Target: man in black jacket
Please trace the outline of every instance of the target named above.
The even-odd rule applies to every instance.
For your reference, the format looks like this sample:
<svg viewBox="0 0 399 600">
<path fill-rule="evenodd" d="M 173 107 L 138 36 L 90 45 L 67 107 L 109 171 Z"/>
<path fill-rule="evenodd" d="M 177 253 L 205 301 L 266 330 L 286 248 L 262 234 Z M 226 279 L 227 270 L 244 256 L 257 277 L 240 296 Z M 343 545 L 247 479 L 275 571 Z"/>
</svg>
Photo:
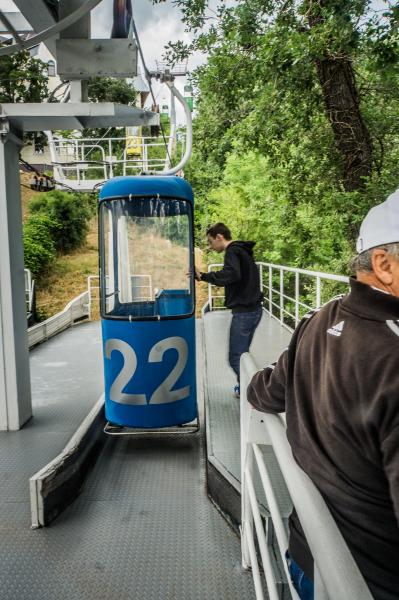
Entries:
<svg viewBox="0 0 399 600">
<path fill-rule="evenodd" d="M 357 277 L 351 279 L 351 290 L 348 295 L 331 301 L 322 308 L 307 315 L 299 324 L 288 347 L 275 364 L 254 375 L 248 389 L 248 399 L 253 406 L 263 412 L 286 412 L 287 435 L 295 460 L 314 482 L 323 496 L 375 600 L 398 600 L 399 596 L 399 238 L 399 189 L 383 203 L 371 209 L 362 224 L 353 265 Z M 295 510 L 290 519 L 289 566 L 293 581 L 302 600 L 313 599 L 313 559 Z"/>
<path fill-rule="evenodd" d="M 235 395 L 239 398 L 240 391 L 239 387 L 240 377 L 240 358 L 243 353 L 248 352 L 257 326 L 261 320 L 262 312 L 262 307 L 261 303 L 263 295 L 260 288 L 259 272 L 253 257 L 253 248 L 256 242 L 248 241 L 233 241 L 228 227 L 222 223 L 217 223 L 208 229 L 206 234 L 210 249 L 225 253 L 223 268 L 219 271 L 207 273 L 202 273 L 196 267 L 196 280 L 205 281 L 214 285 L 225 287 L 225 306 L 232 310 L 232 319 L 229 338 L 229 362 L 237 378 L 237 384 L 234 389 Z"/>
</svg>

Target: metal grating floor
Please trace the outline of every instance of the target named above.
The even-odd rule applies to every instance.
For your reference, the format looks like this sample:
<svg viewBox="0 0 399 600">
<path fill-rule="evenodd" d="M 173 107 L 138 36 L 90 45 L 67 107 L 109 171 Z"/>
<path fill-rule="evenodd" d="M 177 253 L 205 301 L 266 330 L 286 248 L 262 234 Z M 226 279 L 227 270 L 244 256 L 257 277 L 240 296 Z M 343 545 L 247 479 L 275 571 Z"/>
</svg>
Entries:
<svg viewBox="0 0 399 600">
<path fill-rule="evenodd" d="M 242 571 L 239 540 L 206 496 L 205 480 L 204 430 L 191 436 L 152 438 L 108 438 L 103 451 L 80 497 L 49 528 L 33 531 L 29 529 L 29 515 L 27 478 L 58 451 L 76 428 L 74 421 L 83 418 L 97 398 L 102 386 L 101 362 L 98 324 L 88 324 L 69 330 L 32 352 L 32 374 L 35 402 L 35 419 L 20 432 L 0 435 L 1 460 L 0 469 L 3 491 L 0 507 L 0 583 L 2 600 L 208 600 L 251 599 L 255 597 L 251 574 Z M 74 355 L 68 358 L 62 353 L 67 347 Z M 49 381 L 53 368 L 59 377 Z M 70 339 L 79 331 L 79 341 Z M 203 389 L 199 372 L 199 388 Z"/>
<path fill-rule="evenodd" d="M 0 432 L 0 535 L 6 529 L 30 526 L 29 488 L 28 478 L 44 466 L 60 452 L 100 396 L 103 386 L 102 356 L 101 355 L 100 328 L 98 323 L 85 323 L 68 329 L 61 334 L 36 347 L 30 354 L 32 392 L 33 418 L 18 432 Z M 4 552 L 3 543 L 0 547 L 0 552 Z"/>
<path fill-rule="evenodd" d="M 240 400 L 234 397 L 233 390 L 235 382 L 235 376 L 228 363 L 228 336 L 231 319 L 231 312 L 222 310 L 206 313 L 204 317 L 204 333 L 206 350 L 207 402 L 207 416 L 209 427 L 208 454 L 215 457 L 227 470 L 238 483 L 241 479 L 240 466 Z M 292 334 L 264 312 L 261 322 L 256 331 L 250 351 L 259 369 L 276 360 L 281 352 L 287 347 Z M 286 516 L 290 514 L 292 506 L 285 483 L 279 469 L 272 448 L 268 446 L 263 446 L 262 451 L 269 465 L 274 487 L 282 514 Z M 258 497 L 266 503 L 259 479 L 256 486 Z"/>
</svg>

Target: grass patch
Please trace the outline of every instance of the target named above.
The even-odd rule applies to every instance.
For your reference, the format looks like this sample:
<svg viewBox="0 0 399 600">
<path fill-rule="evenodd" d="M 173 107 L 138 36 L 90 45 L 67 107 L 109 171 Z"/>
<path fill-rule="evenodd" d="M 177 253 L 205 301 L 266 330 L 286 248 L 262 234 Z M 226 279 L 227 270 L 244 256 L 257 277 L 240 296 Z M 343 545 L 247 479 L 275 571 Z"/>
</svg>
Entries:
<svg viewBox="0 0 399 600">
<path fill-rule="evenodd" d="M 73 252 L 58 257 L 50 274 L 44 278 L 37 282 L 36 297 L 37 312 L 41 320 L 45 319 L 63 310 L 69 302 L 83 292 L 87 290 L 87 276 L 98 274 L 97 222 L 97 217 L 91 221 L 89 230 L 85 244 L 79 249 Z"/>
</svg>

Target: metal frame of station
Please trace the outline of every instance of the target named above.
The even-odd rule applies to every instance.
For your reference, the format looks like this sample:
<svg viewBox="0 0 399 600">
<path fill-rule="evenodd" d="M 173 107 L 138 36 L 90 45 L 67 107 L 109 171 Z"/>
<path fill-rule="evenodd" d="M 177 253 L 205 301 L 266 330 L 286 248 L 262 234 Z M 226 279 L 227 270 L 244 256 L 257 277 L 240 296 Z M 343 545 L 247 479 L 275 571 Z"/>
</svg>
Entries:
<svg viewBox="0 0 399 600">
<path fill-rule="evenodd" d="M 91 39 L 90 22 L 90 12 L 101 0 L 59 0 L 59 21 L 57 22 L 44 0 L 14 0 L 17 7 L 37 35 L 31 38 L 30 46 L 37 45 L 40 38 L 57 61 L 61 78 L 70 80 L 70 103 L 24 103 L 0 105 L 0 355 L 0 430 L 19 430 L 32 415 L 31 395 L 24 276 L 24 262 L 22 238 L 22 219 L 19 174 L 19 154 L 24 132 L 57 129 L 82 129 L 86 127 L 101 127 L 139 125 L 158 125 L 159 115 L 133 107 L 108 103 L 87 103 L 87 80 L 92 76 L 134 77 L 137 73 L 137 48 L 133 38 L 98 40 Z"/>
</svg>

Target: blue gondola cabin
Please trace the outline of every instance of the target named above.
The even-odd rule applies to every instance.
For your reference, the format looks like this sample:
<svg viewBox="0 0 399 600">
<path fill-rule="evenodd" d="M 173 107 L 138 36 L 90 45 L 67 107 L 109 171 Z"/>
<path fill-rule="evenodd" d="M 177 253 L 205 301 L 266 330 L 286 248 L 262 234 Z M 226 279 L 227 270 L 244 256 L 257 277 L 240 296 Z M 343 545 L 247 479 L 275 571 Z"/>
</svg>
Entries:
<svg viewBox="0 0 399 600">
<path fill-rule="evenodd" d="M 99 206 L 101 311 L 104 361 L 106 417 L 110 423 L 124 427 L 159 428 L 179 425 L 193 421 L 197 416 L 195 359 L 195 305 L 193 227 L 193 193 L 188 183 L 181 178 L 163 176 L 138 176 L 134 177 L 118 177 L 107 182 L 101 189 Z"/>
</svg>

